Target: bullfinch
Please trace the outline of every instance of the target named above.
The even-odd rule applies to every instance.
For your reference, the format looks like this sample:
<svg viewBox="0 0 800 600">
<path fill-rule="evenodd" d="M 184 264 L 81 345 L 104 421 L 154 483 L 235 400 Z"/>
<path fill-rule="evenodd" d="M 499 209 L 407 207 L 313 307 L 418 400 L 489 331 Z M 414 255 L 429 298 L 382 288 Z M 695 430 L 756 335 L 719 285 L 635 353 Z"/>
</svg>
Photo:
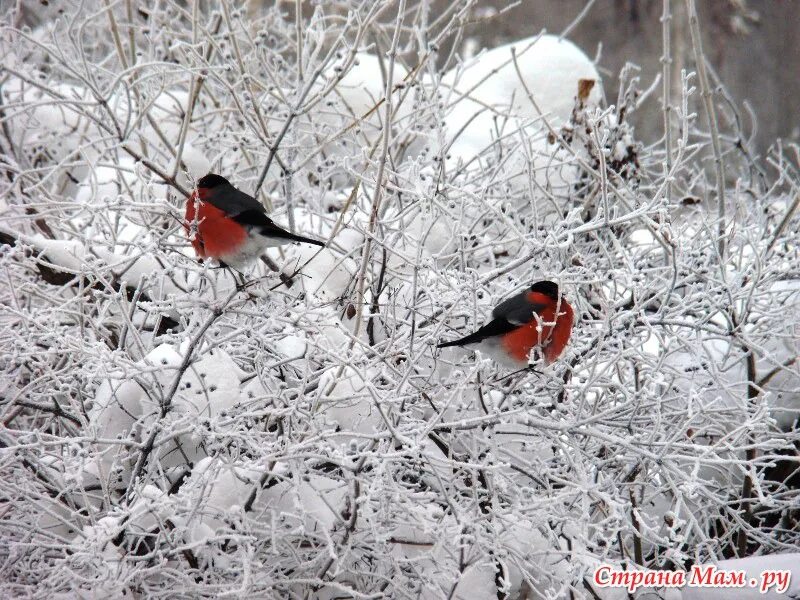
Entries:
<svg viewBox="0 0 800 600">
<path fill-rule="evenodd" d="M 326 246 L 323 242 L 295 234 L 276 225 L 266 214 L 264 207 L 253 197 L 233 187 L 228 180 L 217 174 L 210 173 L 199 179 L 197 187 L 188 200 L 186 206 L 184 227 L 199 258 L 214 258 L 223 266 L 228 266 L 238 269 L 258 258 L 266 248 L 297 242 Z"/>
<path fill-rule="evenodd" d="M 508 367 L 523 368 L 528 366 L 530 353 L 535 348 L 540 350 L 546 364 L 551 364 L 561 355 L 568 343 L 573 323 L 573 309 L 564 297 L 560 295 L 558 286 L 553 281 L 539 281 L 524 291 L 500 303 L 492 312 L 492 320 L 472 334 L 456 340 L 438 344 L 438 348 L 456 346 L 479 350 Z"/>
</svg>

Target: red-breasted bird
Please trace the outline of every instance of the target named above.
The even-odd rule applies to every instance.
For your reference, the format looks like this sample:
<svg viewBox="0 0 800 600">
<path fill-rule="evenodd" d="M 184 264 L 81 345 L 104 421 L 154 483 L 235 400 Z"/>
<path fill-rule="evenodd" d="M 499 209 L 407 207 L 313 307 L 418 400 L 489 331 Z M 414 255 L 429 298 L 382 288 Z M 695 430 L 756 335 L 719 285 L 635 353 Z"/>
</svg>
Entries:
<svg viewBox="0 0 800 600">
<path fill-rule="evenodd" d="M 553 281 L 539 281 L 521 293 L 507 299 L 498 305 L 492 312 L 492 320 L 472 334 L 457 340 L 438 344 L 438 348 L 457 346 L 480 350 L 504 365 L 519 368 L 527 368 L 531 351 L 535 348 L 540 349 L 546 364 L 554 362 L 563 352 L 569 341 L 574 316 L 572 307 L 564 297 L 560 295 L 558 286 Z"/>
<path fill-rule="evenodd" d="M 243 267 L 261 255 L 266 248 L 296 242 L 325 246 L 323 242 L 292 233 L 276 225 L 266 214 L 264 207 L 253 197 L 235 188 L 222 176 L 211 173 L 200 178 L 197 188 L 188 200 L 186 206 L 184 227 L 199 258 L 214 258 L 222 265 L 237 268 Z"/>
</svg>

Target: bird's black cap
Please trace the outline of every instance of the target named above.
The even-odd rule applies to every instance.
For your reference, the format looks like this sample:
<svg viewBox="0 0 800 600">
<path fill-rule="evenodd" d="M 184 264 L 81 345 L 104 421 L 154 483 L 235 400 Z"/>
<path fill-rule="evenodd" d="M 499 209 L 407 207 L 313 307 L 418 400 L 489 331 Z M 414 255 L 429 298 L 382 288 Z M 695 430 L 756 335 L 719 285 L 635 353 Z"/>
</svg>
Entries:
<svg viewBox="0 0 800 600">
<path fill-rule="evenodd" d="M 223 185 L 229 185 L 229 181 L 223 177 L 217 174 L 209 173 L 202 177 L 198 182 L 198 186 L 203 188 L 210 189 Z"/>
<path fill-rule="evenodd" d="M 545 280 L 533 284 L 530 289 L 531 292 L 537 292 L 545 295 L 554 300 L 559 300 L 559 288 L 554 282 Z"/>
</svg>

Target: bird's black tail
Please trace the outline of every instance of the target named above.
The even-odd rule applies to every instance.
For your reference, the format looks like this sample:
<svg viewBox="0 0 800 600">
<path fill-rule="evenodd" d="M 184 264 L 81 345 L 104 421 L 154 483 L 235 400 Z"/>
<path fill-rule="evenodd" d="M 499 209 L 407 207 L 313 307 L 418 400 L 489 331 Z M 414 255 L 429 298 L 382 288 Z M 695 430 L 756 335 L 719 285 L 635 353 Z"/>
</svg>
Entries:
<svg viewBox="0 0 800 600">
<path fill-rule="evenodd" d="M 325 242 L 295 234 L 291 233 L 287 231 L 282 231 L 280 235 L 275 235 L 274 230 L 269 232 L 264 232 L 265 235 L 269 235 L 290 241 L 315 245 L 320 247 L 324 247 L 326 246 Z"/>
<path fill-rule="evenodd" d="M 326 245 L 324 242 L 293 233 L 277 225 L 264 213 L 257 210 L 246 210 L 235 216 L 235 220 L 240 224 L 256 227 L 258 232 L 264 237 L 310 244 L 322 247 Z"/>
<path fill-rule="evenodd" d="M 485 339 L 503 335 L 517 328 L 519 325 L 511 323 L 504 318 L 498 318 L 485 325 L 473 333 L 462 338 L 448 342 L 446 342 L 436 345 L 439 348 L 454 346 L 461 346 L 480 343 Z"/>
<path fill-rule="evenodd" d="M 479 332 L 476 332 L 465 337 L 451 341 L 437 344 L 437 348 L 443 348 L 455 346 L 461 346 L 466 345 L 472 343 L 477 343 L 483 340 L 484 336 L 479 334 Z"/>
<path fill-rule="evenodd" d="M 460 340 L 454 340 L 456 341 L 446 342 L 440 343 L 436 345 L 436 348 L 444 348 L 458 345 Z"/>
<path fill-rule="evenodd" d="M 325 242 L 318 240 L 298 235 L 293 235 L 290 239 L 297 242 L 310 244 L 315 245 L 320 247 L 324 247 L 326 246 Z"/>
</svg>

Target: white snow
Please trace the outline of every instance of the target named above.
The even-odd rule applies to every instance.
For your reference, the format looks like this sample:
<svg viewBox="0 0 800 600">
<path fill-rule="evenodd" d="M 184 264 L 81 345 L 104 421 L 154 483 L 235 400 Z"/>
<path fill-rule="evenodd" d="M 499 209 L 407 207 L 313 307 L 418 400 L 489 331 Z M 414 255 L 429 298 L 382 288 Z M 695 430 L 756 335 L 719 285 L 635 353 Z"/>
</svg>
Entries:
<svg viewBox="0 0 800 600">
<path fill-rule="evenodd" d="M 0 595 L 35 591 L 46 597 L 132 597 L 134 591 L 230 596 L 287 595 L 319 600 L 380 593 L 388 597 L 496 599 L 496 567 L 502 565 L 510 598 L 577 598 L 599 563 L 628 564 L 640 549 L 647 567 L 730 555 L 742 526 L 757 555 L 718 563 L 757 578 L 766 567 L 793 571 L 791 593 L 800 594 L 800 555 L 791 551 L 795 485 L 767 478 L 796 445 L 800 402 L 800 308 L 795 217 L 765 254 L 790 201 L 741 178 L 748 169 L 728 166 L 739 184 L 728 199 L 725 263 L 719 264 L 716 217 L 703 206 L 681 210 L 680 195 L 713 196 L 705 160 L 713 158 L 696 115 L 675 115 L 692 137 L 688 147 L 675 139 L 671 205 L 662 172 L 663 142 L 643 148 L 618 107 L 606 106 L 599 69 L 575 43 L 546 34 L 483 50 L 470 38 L 441 74 L 426 9 L 403 14 L 391 88 L 392 120 L 384 124 L 392 23 L 379 4 L 360 31 L 362 11 L 330 12 L 314 6 L 298 28 L 278 10 L 256 16 L 233 5 L 220 32 L 182 31 L 184 13 L 165 6 L 127 16 L 122 5 L 85 21 L 85 65 L 57 27 L 26 36 L 9 30 L 0 47 L 15 39 L 37 63 L 3 58 L 51 93 L 11 75 L 3 83 L 3 148 L 13 146 L 0 187 L 1 233 L 20 242 L 0 250 L 0 393 L 12 400 L 0 406 L 0 533 L 10 541 Z M 268 159 L 272 165 L 261 189 L 277 222 L 331 244 L 326 249 L 295 243 L 266 251 L 291 286 L 258 261 L 240 275 L 197 260 L 180 225 L 184 199 L 163 177 L 187 189 L 212 169 L 251 191 Z M 569 349 L 556 365 L 517 374 L 489 354 L 433 347 L 483 324 L 501 299 L 539 279 L 556 279 L 578 314 Z M 134 36 L 139 54 L 124 74 L 105 17 L 123 17 L 122 47 Z M 727 597 L 725 589 L 642 590 L 670 600 Z M 44 284 L 36 260 L 77 276 L 71 285 Z M 746 474 L 754 475 L 752 523 L 741 518 L 741 492 Z M 756 357 L 758 396 L 748 401 L 747 356 Z M 601 175 L 600 155 L 607 163 L 631 161 L 632 176 L 609 164 Z M 162 313 L 177 321 L 168 333 L 153 326 Z M 623 590 L 594 589 L 601 599 L 628 598 Z M 359 49 L 351 69 L 339 72 L 353 48 Z M 496 9 L 477 8 L 469 18 L 486 18 Z M 200 91 L 187 121 L 192 90 Z"/>
<path fill-rule="evenodd" d="M 570 41 L 551 35 L 541 35 L 517 41 L 485 51 L 461 65 L 447 72 L 442 78 L 440 90 L 451 109 L 446 116 L 448 139 L 452 144 L 450 151 L 453 164 L 459 159 L 467 161 L 485 149 L 500 135 L 511 135 L 521 127 L 534 126 L 534 130 L 543 130 L 545 122 L 555 129 L 568 119 L 577 98 L 579 81 L 583 79 L 596 82 L 587 99 L 587 106 L 596 105 L 602 97 L 602 83 L 596 68 L 585 54 Z M 552 150 L 543 143 L 534 146 L 536 150 L 552 155 Z M 497 121 L 498 114 L 511 117 L 507 124 Z"/>
</svg>

